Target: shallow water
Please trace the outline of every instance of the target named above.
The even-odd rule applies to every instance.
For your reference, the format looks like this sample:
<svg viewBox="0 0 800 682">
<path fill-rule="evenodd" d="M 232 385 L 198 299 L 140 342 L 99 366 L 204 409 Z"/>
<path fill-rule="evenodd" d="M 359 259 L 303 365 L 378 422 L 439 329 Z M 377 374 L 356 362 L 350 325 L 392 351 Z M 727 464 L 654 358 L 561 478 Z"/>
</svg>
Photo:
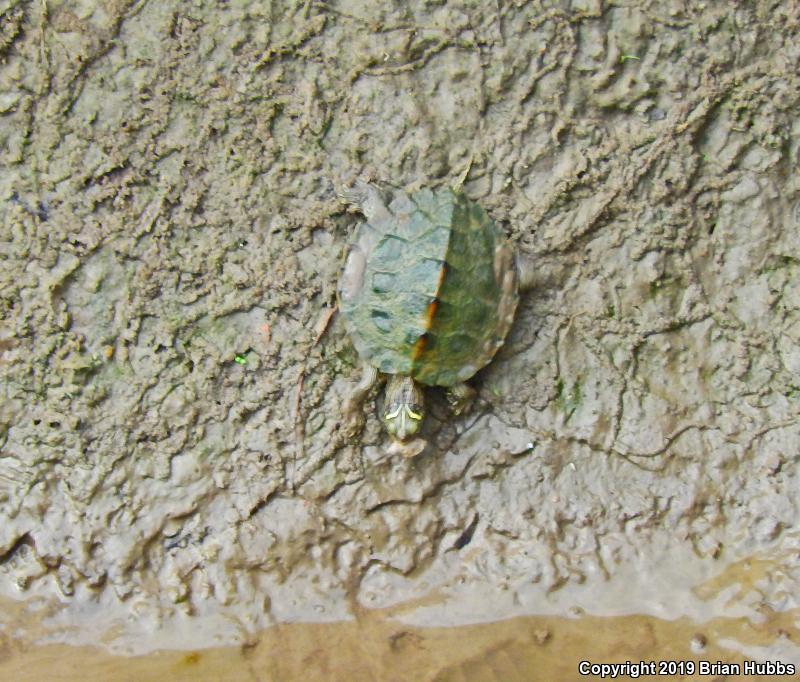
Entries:
<svg viewBox="0 0 800 682">
<path fill-rule="evenodd" d="M 259 682 L 286 680 L 390 680 L 505 682 L 526 682 L 579 679 L 603 679 L 598 675 L 579 675 L 579 665 L 626 663 L 654 665 L 661 679 L 761 680 L 776 679 L 774 675 L 745 674 L 743 651 L 774 651 L 778 660 L 783 643 L 800 635 L 796 627 L 784 628 L 786 618 L 768 619 L 756 626 L 743 619 L 719 619 L 696 625 L 685 619 L 667 621 L 640 616 L 597 618 L 583 616 L 579 618 L 529 617 L 481 625 L 443 628 L 415 628 L 375 616 L 359 622 L 328 624 L 284 624 L 270 629 L 244 646 L 184 651 L 165 651 L 137 657 L 116 657 L 95 648 L 58 646 L 28 647 L 5 643 L 0 664 L 0 678 L 24 682 L 44 679 L 73 680 L 140 680 L 205 681 L 226 679 Z M 702 674 L 688 675 L 692 662 Z M 735 675 L 735 665 L 741 666 L 739 675 Z"/>
</svg>

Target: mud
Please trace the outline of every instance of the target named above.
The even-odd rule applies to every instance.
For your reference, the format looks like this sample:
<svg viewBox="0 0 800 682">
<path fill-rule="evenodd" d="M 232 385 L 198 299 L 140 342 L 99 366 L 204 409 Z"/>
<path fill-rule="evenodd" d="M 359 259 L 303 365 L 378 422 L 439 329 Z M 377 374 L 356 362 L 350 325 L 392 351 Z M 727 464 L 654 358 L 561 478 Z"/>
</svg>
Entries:
<svg viewBox="0 0 800 682">
<path fill-rule="evenodd" d="M 18 641 L 6 646 L 6 658 L 0 662 L 0 676 L 20 682 L 36 682 L 44 676 L 89 682 L 113 679 L 121 682 L 168 679 L 175 682 L 229 679 L 258 682 L 268 682 L 292 679 L 377 681 L 406 680 L 520 682 L 584 679 L 609 679 L 594 675 L 578 676 L 580 663 L 654 663 L 664 679 L 763 680 L 776 679 L 774 675 L 744 674 L 745 659 L 740 652 L 708 642 L 710 636 L 725 643 L 728 637 L 748 641 L 753 651 L 761 644 L 774 642 L 775 631 L 780 629 L 780 620 L 753 625 L 743 618 L 706 621 L 699 631 L 697 625 L 685 619 L 670 622 L 644 616 L 567 618 L 527 617 L 481 625 L 441 628 L 415 628 L 371 616 L 359 621 L 333 624 L 283 624 L 274 626 L 246 646 L 157 653 L 146 656 L 128 657 L 113 656 L 99 648 L 53 645 L 28 648 Z M 716 670 L 710 673 L 665 675 L 671 662 L 683 661 L 684 669 L 694 663 L 694 670 Z M 740 666 L 740 674 L 719 674 L 721 661 Z M 773 655 L 782 655 L 772 643 Z"/>
<path fill-rule="evenodd" d="M 44 606 L 45 642 L 104 645 L 118 654 L 248 643 L 270 624 L 347 620 L 383 608 L 409 626 L 461 625 L 528 615 L 650 616 L 664 619 L 785 618 L 783 633 L 751 650 L 734 636 L 725 647 L 751 657 L 799 661 L 796 628 L 800 576 L 798 514 L 800 324 L 798 286 L 800 212 L 799 7 L 797 2 L 426 2 L 106 3 L 5 1 L 0 14 L 0 594 Z M 454 185 L 466 170 L 465 188 L 538 265 L 536 288 L 524 297 L 508 342 L 475 382 L 479 397 L 471 414 L 454 419 L 434 390 L 428 450 L 410 461 L 391 454 L 371 404 L 360 440 L 346 438 L 340 406 L 358 375 L 358 360 L 332 308 L 344 248 L 358 218 L 336 194 L 359 176 L 409 187 Z M 15 609 L 4 609 L 4 633 L 25 633 Z"/>
</svg>

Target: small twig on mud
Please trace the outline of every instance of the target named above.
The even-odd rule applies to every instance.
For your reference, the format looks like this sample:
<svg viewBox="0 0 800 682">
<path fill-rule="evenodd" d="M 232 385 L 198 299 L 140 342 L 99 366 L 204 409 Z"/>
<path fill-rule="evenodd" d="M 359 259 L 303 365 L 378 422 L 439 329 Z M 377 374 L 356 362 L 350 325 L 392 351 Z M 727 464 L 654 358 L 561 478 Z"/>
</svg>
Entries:
<svg viewBox="0 0 800 682">
<path fill-rule="evenodd" d="M 304 457 L 304 450 L 305 428 L 303 419 L 300 418 L 302 399 L 302 393 L 305 376 L 305 367 L 302 368 L 295 394 L 293 410 L 294 412 L 294 430 L 295 444 L 294 459 L 291 463 L 291 470 L 285 473 L 285 478 L 287 479 L 293 493 L 295 492 L 295 484 L 297 464 L 298 460 L 302 461 Z"/>
<path fill-rule="evenodd" d="M 460 45 L 448 40 L 442 40 L 422 51 L 419 55 L 414 57 L 409 61 L 398 64 L 372 68 L 368 66 L 364 68 L 356 74 L 356 77 L 362 73 L 371 76 L 375 76 L 396 75 L 420 69 L 425 66 L 432 57 L 442 51 L 450 47 L 461 47 L 467 49 L 472 46 L 466 45 Z"/>
<path fill-rule="evenodd" d="M 461 191 L 462 187 L 468 176 L 473 164 L 474 158 L 474 154 L 471 154 L 466 166 L 457 179 L 454 188 L 457 191 Z"/>
<path fill-rule="evenodd" d="M 337 305 L 332 307 L 325 307 L 315 326 L 315 337 L 312 345 L 316 346 L 327 330 L 333 317 L 337 310 Z"/>
</svg>

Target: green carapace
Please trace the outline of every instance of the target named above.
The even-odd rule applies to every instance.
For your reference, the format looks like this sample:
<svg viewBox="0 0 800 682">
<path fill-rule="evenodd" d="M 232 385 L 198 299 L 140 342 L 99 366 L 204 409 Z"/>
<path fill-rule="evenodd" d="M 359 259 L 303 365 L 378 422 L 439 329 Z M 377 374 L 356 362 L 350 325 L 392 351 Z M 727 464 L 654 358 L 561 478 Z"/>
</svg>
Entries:
<svg viewBox="0 0 800 682">
<path fill-rule="evenodd" d="M 472 391 L 463 383 L 489 362 L 504 341 L 511 326 L 518 301 L 519 275 L 514 251 L 485 210 L 461 193 L 447 189 L 438 191 L 422 190 L 412 194 L 396 191 L 390 193 L 369 184 L 360 184 L 345 197 L 359 204 L 367 220 L 357 227 L 338 286 L 339 304 L 348 332 L 364 364 L 364 376 L 345 407 L 350 416 L 360 411 L 364 396 L 380 374 L 389 376 L 382 419 L 391 435 L 402 442 L 418 432 L 423 416 L 423 395 L 420 385 L 447 386 L 456 397 L 464 397 Z"/>
</svg>

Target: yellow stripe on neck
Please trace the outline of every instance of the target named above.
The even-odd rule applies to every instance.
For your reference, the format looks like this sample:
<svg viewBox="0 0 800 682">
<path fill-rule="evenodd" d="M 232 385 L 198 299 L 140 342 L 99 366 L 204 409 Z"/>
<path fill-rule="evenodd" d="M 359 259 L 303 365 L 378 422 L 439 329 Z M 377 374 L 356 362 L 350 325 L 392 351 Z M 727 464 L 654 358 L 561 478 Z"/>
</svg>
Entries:
<svg viewBox="0 0 800 682">
<path fill-rule="evenodd" d="M 417 421 L 421 420 L 423 415 L 419 413 L 414 412 L 409 406 L 405 404 L 400 404 L 396 409 L 391 412 L 387 412 L 384 417 L 387 420 L 393 419 L 397 418 L 400 414 L 402 409 L 405 417 L 406 416 Z"/>
</svg>

